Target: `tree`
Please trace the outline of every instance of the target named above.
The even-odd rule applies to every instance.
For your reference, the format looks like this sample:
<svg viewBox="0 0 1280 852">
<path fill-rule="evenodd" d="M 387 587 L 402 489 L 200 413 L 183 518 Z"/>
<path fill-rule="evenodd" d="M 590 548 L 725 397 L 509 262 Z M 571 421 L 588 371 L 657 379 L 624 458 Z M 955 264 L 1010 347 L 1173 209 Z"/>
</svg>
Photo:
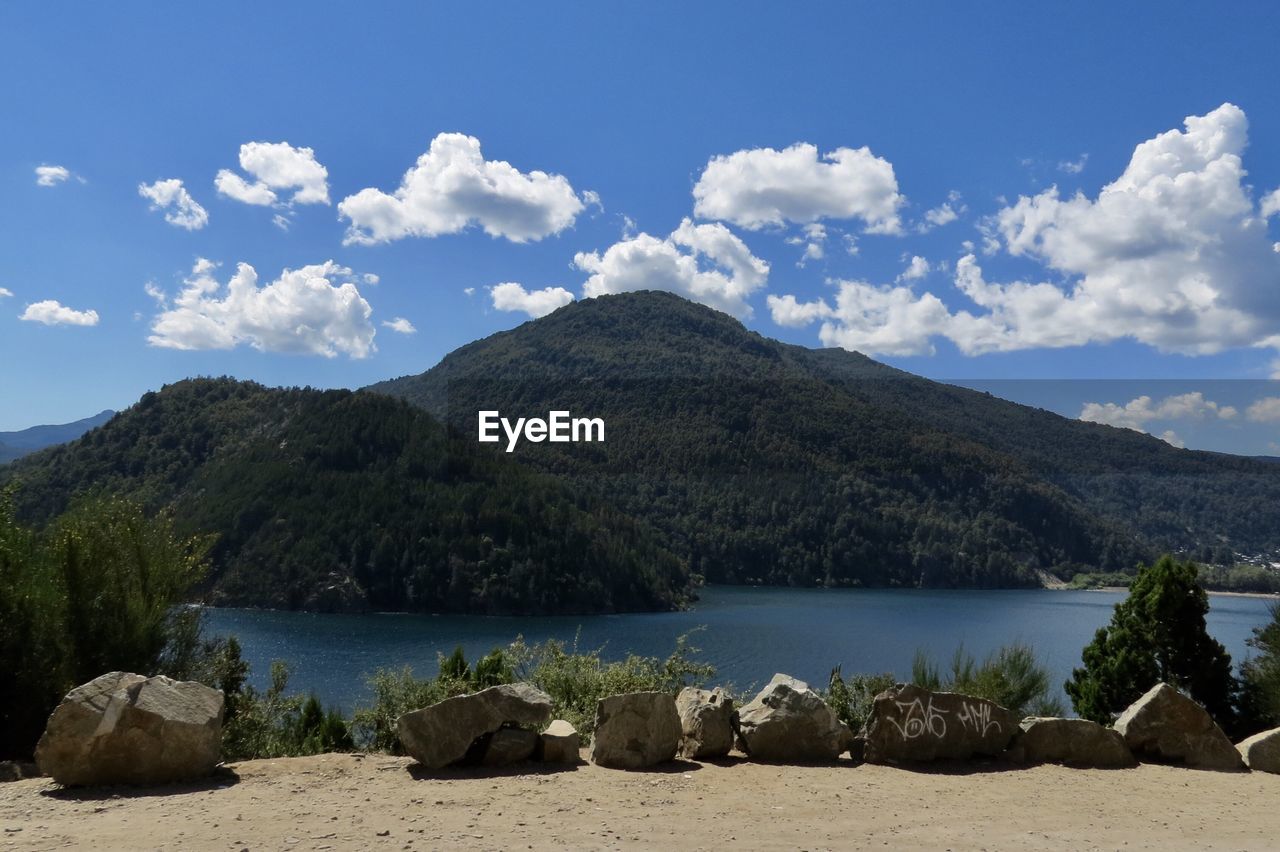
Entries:
<svg viewBox="0 0 1280 852">
<path fill-rule="evenodd" d="M 1280 726 L 1280 606 L 1272 606 L 1270 623 L 1255 629 L 1248 643 L 1259 654 L 1246 660 L 1241 667 L 1242 692 L 1241 701 L 1241 733 L 1249 734 Z"/>
<path fill-rule="evenodd" d="M 1141 566 L 1126 599 L 1116 605 L 1110 624 L 1098 630 L 1093 641 L 1082 652 L 1083 668 L 1075 669 L 1065 688 L 1079 716 L 1106 724 L 1159 681 L 1167 682 L 1191 694 L 1225 729 L 1234 730 L 1238 685 L 1232 671 L 1231 659 L 1224 647 L 1207 633 L 1205 617 L 1209 607 L 1206 591 L 1197 583 L 1198 571 L 1194 562 L 1178 562 L 1166 554 L 1152 566 Z"/>
</svg>

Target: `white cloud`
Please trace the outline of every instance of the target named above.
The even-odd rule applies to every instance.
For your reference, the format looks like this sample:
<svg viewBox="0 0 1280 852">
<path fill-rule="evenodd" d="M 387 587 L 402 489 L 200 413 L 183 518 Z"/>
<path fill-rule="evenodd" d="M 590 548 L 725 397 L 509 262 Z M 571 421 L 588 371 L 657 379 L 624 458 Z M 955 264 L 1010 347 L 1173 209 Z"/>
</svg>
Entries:
<svg viewBox="0 0 1280 852">
<path fill-rule="evenodd" d="M 752 310 L 745 300 L 767 282 L 769 263 L 753 256 L 743 241 L 722 224 L 695 224 L 687 217 L 670 236 L 661 240 L 644 232 L 614 244 L 602 254 L 581 252 L 575 255 L 574 266 L 590 274 L 582 290 L 586 297 L 640 290 L 664 290 L 676 293 L 741 318 L 751 316 Z"/>
<path fill-rule="evenodd" d="M 925 258 L 917 255 L 912 257 L 907 267 L 897 278 L 897 282 L 912 281 L 924 278 L 931 270 L 931 265 Z"/>
<path fill-rule="evenodd" d="M 822 223 L 812 222 L 803 227 L 803 236 L 798 235 L 789 238 L 785 241 L 791 245 L 804 245 L 804 251 L 801 258 L 796 265 L 802 269 L 810 260 L 819 260 L 825 258 L 825 243 L 828 237 L 826 228 Z"/>
<path fill-rule="evenodd" d="M 139 184 L 138 189 L 139 194 L 151 202 L 150 209 L 154 211 L 163 210 L 165 221 L 177 227 L 192 231 L 202 229 L 208 222 L 208 215 L 205 209 L 197 203 L 184 186 L 182 180 L 175 179 L 159 180 L 151 184 Z"/>
<path fill-rule="evenodd" d="M 1181 449 L 1185 448 L 1185 442 L 1172 430 L 1164 430 L 1158 437 L 1162 440 L 1177 448 Z"/>
<path fill-rule="evenodd" d="M 1059 162 L 1057 168 L 1061 171 L 1068 174 L 1080 174 L 1085 169 L 1089 157 L 1089 153 L 1082 153 L 1078 159 L 1073 161 L 1065 161 Z"/>
<path fill-rule="evenodd" d="M 396 317 L 391 320 L 382 322 L 382 326 L 400 334 L 409 335 L 416 333 L 417 329 L 408 319 L 401 317 Z"/>
<path fill-rule="evenodd" d="M 96 310 L 75 310 L 65 306 L 55 300 L 45 300 L 27 305 L 19 320 L 38 322 L 48 326 L 57 325 L 96 326 L 99 321 L 99 316 Z"/>
<path fill-rule="evenodd" d="M 340 217 L 350 220 L 344 243 L 373 244 L 414 236 L 427 237 L 458 233 L 475 223 L 488 234 L 520 243 L 540 240 L 572 226 L 579 213 L 598 196 L 578 197 L 566 177 L 539 171 L 524 173 L 505 161 L 485 160 L 477 138 L 455 133 L 441 133 L 433 139 L 427 152 L 406 172 L 393 195 L 370 187 L 344 199 L 338 206 Z"/>
<path fill-rule="evenodd" d="M 957 220 L 959 216 L 967 212 L 967 206 L 963 203 L 961 194 L 953 189 L 948 195 L 948 200 L 940 205 L 925 212 L 924 221 L 916 225 L 916 232 L 921 233 L 927 233 L 935 228 L 947 225 Z"/>
<path fill-rule="evenodd" d="M 534 318 L 542 317 L 575 300 L 573 294 L 563 287 L 548 287 L 537 290 L 527 290 L 519 283 L 507 282 L 489 287 L 493 306 L 496 310 L 523 312 Z"/>
<path fill-rule="evenodd" d="M 1265 397 L 1254 402 L 1246 409 L 1246 418 L 1252 422 L 1271 423 L 1280 422 L 1280 397 Z"/>
<path fill-rule="evenodd" d="M 294 270 L 285 269 L 276 281 L 259 286 L 257 273 L 250 264 L 241 263 L 225 287 L 213 276 L 217 264 L 200 258 L 170 305 L 155 317 L 148 342 L 153 346 L 189 350 L 230 349 L 245 343 L 261 351 L 334 356 L 340 352 L 352 358 L 364 358 L 374 351 L 375 330 L 370 321 L 372 310 L 352 281 L 353 271 L 331 261 Z"/>
<path fill-rule="evenodd" d="M 36 184 L 43 187 L 52 187 L 65 182 L 73 176 L 70 170 L 63 166 L 57 165 L 42 165 L 35 168 Z"/>
<path fill-rule="evenodd" d="M 240 146 L 239 161 L 242 170 L 252 176 L 252 181 L 228 169 L 219 170 L 215 178 L 215 186 L 219 194 L 247 204 L 266 206 L 277 204 L 329 204 L 327 169 L 316 160 L 313 148 L 296 148 L 288 143 L 249 142 Z M 293 189 L 293 195 L 286 201 L 281 199 L 281 192 Z"/>
<path fill-rule="evenodd" d="M 769 225 L 813 222 L 820 219 L 862 219 L 869 233 L 901 233 L 898 209 L 906 201 L 899 193 L 893 166 L 864 147 L 859 149 L 841 148 L 820 156 L 815 144 L 797 143 L 785 149 L 757 148 L 711 158 L 694 188 L 695 214 L 704 218 L 724 220 L 752 230 Z"/>
<path fill-rule="evenodd" d="M 1137 397 L 1125 404 L 1088 402 L 1083 407 L 1078 419 L 1146 432 L 1149 424 L 1160 421 L 1217 419 L 1226 420 L 1232 419 L 1239 413 L 1235 407 L 1228 405 L 1221 405 L 1205 398 L 1201 392 L 1192 392 L 1184 394 L 1170 396 L 1158 401 L 1147 395 Z"/>
<path fill-rule="evenodd" d="M 783 325 L 798 326 L 822 319 L 819 337 L 824 346 L 836 346 L 869 354 L 906 355 L 932 354 L 934 350 L 930 338 L 946 329 L 949 318 L 945 305 L 930 293 L 918 297 L 909 286 L 881 287 L 862 281 L 842 281 L 834 282 L 838 288 L 834 308 L 824 298 L 802 304 L 791 296 L 769 297 L 768 303 L 775 322 Z"/>
<path fill-rule="evenodd" d="M 1137 146 L 1126 171 L 1091 200 L 1081 193 L 1064 200 L 1055 188 L 1004 207 L 987 224 L 982 236 L 984 254 L 1005 247 L 1010 254 L 1038 261 L 1053 272 L 1053 281 L 988 282 L 972 252 L 957 263 L 954 280 L 957 293 L 977 308 L 949 311 L 935 295 L 846 283 L 867 298 L 845 300 L 849 307 L 866 304 L 870 311 L 887 297 L 900 309 L 861 316 L 838 311 L 833 323 L 846 323 L 848 330 L 831 327 L 823 338 L 854 343 L 885 339 L 902 345 L 880 351 L 932 352 L 931 336 L 947 336 L 966 354 L 1103 343 L 1130 338 L 1164 351 L 1203 355 L 1234 347 L 1280 347 L 1280 261 L 1246 185 L 1240 156 L 1248 137 L 1244 112 L 1227 103 L 1204 117 L 1187 117 L 1184 131 L 1172 130 Z M 914 329 L 902 324 L 912 317 L 921 321 Z M 895 324 L 880 330 L 879 322 Z"/>
<path fill-rule="evenodd" d="M 1263 198 L 1260 204 L 1260 215 L 1266 219 L 1280 212 L 1280 187 L 1267 195 Z"/>
<path fill-rule="evenodd" d="M 5 298 L 12 297 L 13 295 L 12 291 L 0 286 L 0 298 Z"/>
<path fill-rule="evenodd" d="M 286 216 L 282 214 L 275 214 L 272 218 L 272 223 L 278 228 L 283 231 L 288 232 L 291 225 L 291 220 Z"/>
</svg>

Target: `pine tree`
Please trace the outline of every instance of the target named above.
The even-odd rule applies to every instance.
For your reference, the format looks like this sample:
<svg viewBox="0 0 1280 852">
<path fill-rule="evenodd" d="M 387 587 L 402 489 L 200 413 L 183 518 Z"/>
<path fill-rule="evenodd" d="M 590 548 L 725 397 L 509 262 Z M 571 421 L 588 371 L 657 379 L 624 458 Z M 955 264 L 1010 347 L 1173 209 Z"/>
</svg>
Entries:
<svg viewBox="0 0 1280 852">
<path fill-rule="evenodd" d="M 1164 681 L 1180 688 L 1205 707 L 1222 727 L 1234 730 L 1236 699 L 1239 687 L 1232 672 L 1231 658 L 1223 646 L 1207 633 L 1205 617 L 1209 607 L 1207 595 L 1197 581 L 1197 566 L 1191 562 L 1179 562 L 1166 555 L 1153 565 L 1141 567 L 1127 598 L 1116 606 L 1110 625 L 1099 629 L 1093 641 L 1083 651 L 1083 668 L 1076 669 L 1065 687 L 1077 713 L 1084 718 L 1107 724 L 1157 682 Z"/>
<path fill-rule="evenodd" d="M 1253 635 L 1247 642 L 1258 653 L 1244 662 L 1241 667 L 1242 693 L 1241 707 L 1242 713 L 1242 733 L 1250 734 L 1280 726 L 1280 606 L 1272 606 L 1271 619 L 1266 625 L 1254 629 Z"/>
</svg>

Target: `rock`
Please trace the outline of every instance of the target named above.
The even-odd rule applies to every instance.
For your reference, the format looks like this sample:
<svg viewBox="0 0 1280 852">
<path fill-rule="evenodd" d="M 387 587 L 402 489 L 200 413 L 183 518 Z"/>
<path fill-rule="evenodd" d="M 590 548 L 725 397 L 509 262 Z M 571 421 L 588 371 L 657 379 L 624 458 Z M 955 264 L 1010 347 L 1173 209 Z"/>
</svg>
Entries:
<svg viewBox="0 0 1280 852">
<path fill-rule="evenodd" d="M 1224 771 L 1244 770 L 1245 766 L 1241 756 L 1223 732 L 1202 707 L 1169 684 L 1159 683 L 1128 707 L 1112 726 L 1121 734 L 1136 757 L 1157 762 L 1180 762 L 1190 767 Z"/>
<path fill-rule="evenodd" d="M 1010 711 L 991 701 L 956 693 L 936 692 L 910 684 L 899 684 L 875 697 L 865 729 L 865 760 L 870 763 L 921 762 L 943 759 L 963 760 L 978 756 L 997 756 L 1005 751 L 1019 730 L 1018 721 Z"/>
<path fill-rule="evenodd" d="M 0 782 L 17 781 L 29 778 L 39 777 L 41 773 L 35 763 L 29 762 L 5 760 L 0 762 Z"/>
<path fill-rule="evenodd" d="M 199 683 L 175 681 L 163 676 L 149 677 L 115 671 L 71 690 L 52 713 L 35 752 L 40 771 L 67 786 L 128 784 L 155 785 L 199 778 L 210 774 L 219 762 L 224 694 Z"/>
<path fill-rule="evenodd" d="M 1280 727 L 1251 736 L 1244 740 L 1236 746 L 1237 751 L 1247 766 L 1252 770 L 1273 773 L 1280 773 Z"/>
<path fill-rule="evenodd" d="M 675 757 L 681 738 L 681 725 L 673 696 L 664 692 L 638 692 L 610 696 L 598 702 L 591 756 L 593 762 L 602 766 L 627 769 L 641 768 L 670 761 Z"/>
<path fill-rule="evenodd" d="M 753 760 L 776 762 L 821 762 L 834 760 L 849 747 L 853 739 L 852 734 L 820 696 L 803 682 L 782 674 L 775 674 L 770 683 L 739 712 L 740 743 L 742 748 Z"/>
<path fill-rule="evenodd" d="M 1136 766 L 1137 762 L 1123 738 L 1117 731 L 1084 719 L 1029 717 L 1020 723 L 1021 732 L 1010 751 L 1011 760 L 1024 763 L 1054 763 L 1087 768 L 1126 768 Z"/>
<path fill-rule="evenodd" d="M 539 734 L 534 731 L 519 728 L 505 727 L 493 733 L 481 759 L 481 763 L 486 766 L 504 766 L 528 760 L 533 756 L 539 744 Z"/>
<path fill-rule="evenodd" d="M 397 722 L 398 733 L 406 752 L 427 768 L 438 769 L 463 759 L 475 740 L 484 735 L 494 733 L 505 726 L 538 725 L 545 723 L 552 713 L 552 702 L 549 696 L 527 683 L 516 683 L 491 687 L 476 693 L 449 698 L 430 706 L 403 714 Z"/>
<path fill-rule="evenodd" d="M 676 698 L 676 707 L 681 721 L 682 733 L 680 753 L 683 757 L 699 759 L 713 758 L 726 756 L 733 747 L 738 718 L 732 698 L 718 688 L 711 691 L 690 687 L 682 690 Z"/>
<path fill-rule="evenodd" d="M 577 764 L 580 759 L 580 741 L 579 734 L 570 723 L 564 720 L 554 720 L 540 736 L 539 756 L 542 761 L 552 763 L 564 763 Z"/>
</svg>

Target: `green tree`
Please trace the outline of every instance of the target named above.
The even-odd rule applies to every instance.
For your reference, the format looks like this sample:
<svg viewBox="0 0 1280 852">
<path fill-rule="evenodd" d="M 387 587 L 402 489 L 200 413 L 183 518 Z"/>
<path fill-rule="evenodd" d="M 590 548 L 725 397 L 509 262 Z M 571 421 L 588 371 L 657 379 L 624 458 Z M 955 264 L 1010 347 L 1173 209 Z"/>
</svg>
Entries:
<svg viewBox="0 0 1280 852">
<path fill-rule="evenodd" d="M 1271 609 L 1271 620 L 1265 625 L 1254 629 L 1253 635 L 1247 642 L 1258 653 L 1244 662 L 1241 667 L 1242 694 L 1241 699 L 1241 733 L 1248 734 L 1280 726 L 1280 606 L 1273 605 Z"/>
<path fill-rule="evenodd" d="M 1116 605 L 1110 624 L 1100 629 L 1082 654 L 1083 665 L 1064 686 L 1078 715 L 1107 725 L 1132 702 L 1161 680 L 1183 689 L 1204 706 L 1219 724 L 1231 731 L 1235 726 L 1235 705 L 1238 689 L 1228 652 L 1207 633 L 1205 617 L 1209 607 L 1207 595 L 1198 582 L 1197 566 L 1191 562 L 1179 562 L 1167 555 L 1152 565 L 1141 567 L 1126 599 Z"/>
<path fill-rule="evenodd" d="M 1010 710 L 1016 715 L 1059 716 L 1063 712 L 1059 698 L 1049 696 L 1049 671 L 1039 663 L 1032 646 L 1016 641 L 987 656 L 981 664 L 961 644 L 954 653 L 949 674 L 944 678 L 925 652 L 918 650 L 913 661 L 912 683 L 933 690 L 955 692 L 992 701 Z"/>
</svg>

